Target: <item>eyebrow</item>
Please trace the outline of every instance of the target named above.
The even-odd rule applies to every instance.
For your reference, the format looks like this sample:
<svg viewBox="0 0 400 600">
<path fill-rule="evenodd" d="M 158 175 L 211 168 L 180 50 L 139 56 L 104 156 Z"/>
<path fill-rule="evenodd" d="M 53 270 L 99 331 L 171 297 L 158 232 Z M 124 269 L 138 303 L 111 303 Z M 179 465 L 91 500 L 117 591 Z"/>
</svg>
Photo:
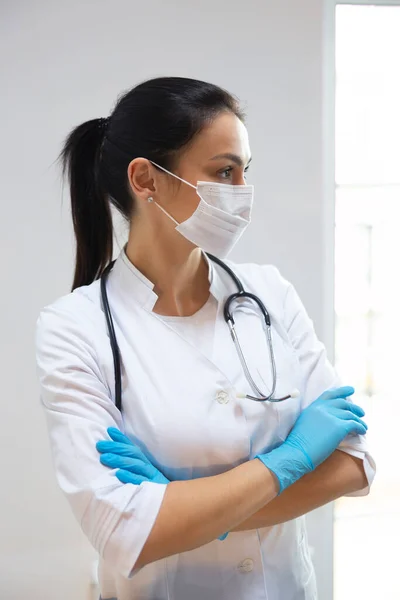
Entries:
<svg viewBox="0 0 400 600">
<path fill-rule="evenodd" d="M 225 153 L 214 156 L 210 160 L 226 159 L 230 160 L 236 164 L 240 167 L 244 166 L 244 164 L 240 156 L 237 155 L 232 153 Z M 247 164 L 248 165 L 249 165 L 252 159 L 252 157 L 251 156 Z"/>
</svg>

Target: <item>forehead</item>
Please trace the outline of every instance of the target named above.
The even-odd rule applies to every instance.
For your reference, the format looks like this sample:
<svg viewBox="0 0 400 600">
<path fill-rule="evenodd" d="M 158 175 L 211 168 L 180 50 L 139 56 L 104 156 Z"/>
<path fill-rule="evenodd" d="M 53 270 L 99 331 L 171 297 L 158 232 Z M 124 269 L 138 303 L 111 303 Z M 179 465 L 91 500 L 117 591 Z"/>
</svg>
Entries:
<svg viewBox="0 0 400 600">
<path fill-rule="evenodd" d="M 231 113 L 225 113 L 218 116 L 197 135 L 187 153 L 207 161 L 216 155 L 229 153 L 239 155 L 243 160 L 246 165 L 251 155 L 247 129 L 240 119 Z"/>
</svg>

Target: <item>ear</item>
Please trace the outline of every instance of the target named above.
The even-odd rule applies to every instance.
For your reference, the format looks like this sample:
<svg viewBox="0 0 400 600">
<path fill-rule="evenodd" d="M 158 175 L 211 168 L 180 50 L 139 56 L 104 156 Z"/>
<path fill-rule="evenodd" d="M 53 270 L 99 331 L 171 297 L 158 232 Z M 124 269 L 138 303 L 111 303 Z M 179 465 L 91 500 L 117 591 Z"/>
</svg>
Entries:
<svg viewBox="0 0 400 600">
<path fill-rule="evenodd" d="M 141 158 L 136 158 L 130 162 L 127 169 L 127 173 L 129 184 L 135 196 L 143 200 L 146 200 L 155 194 L 156 190 L 154 175 L 154 170 L 151 164 L 147 159 Z"/>
</svg>

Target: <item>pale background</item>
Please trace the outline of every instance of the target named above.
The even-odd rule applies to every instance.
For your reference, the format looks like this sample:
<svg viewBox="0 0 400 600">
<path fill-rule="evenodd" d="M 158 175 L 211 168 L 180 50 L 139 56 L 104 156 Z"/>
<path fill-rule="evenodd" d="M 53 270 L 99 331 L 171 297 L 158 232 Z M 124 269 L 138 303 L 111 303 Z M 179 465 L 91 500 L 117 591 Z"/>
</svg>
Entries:
<svg viewBox="0 0 400 600">
<path fill-rule="evenodd" d="M 249 179 L 256 185 L 256 201 L 253 223 L 232 258 L 274 263 L 295 284 L 332 356 L 333 310 L 333 238 L 334 204 L 333 136 L 333 2 L 318 0 L 229 0 L 204 0 L 200 3 L 175 0 L 63 2 L 15 0 L 0 7 L 1 97 L 1 189 L 2 195 L 1 244 L 3 260 L 1 351 L 2 397 L 1 401 L 2 429 L 0 453 L 2 480 L 0 503 L 0 597 L 9 600 L 36 598 L 43 600 L 85 600 L 91 596 L 90 583 L 93 555 L 55 484 L 35 374 L 34 343 L 35 320 L 41 308 L 69 291 L 72 279 L 73 243 L 67 195 L 62 205 L 59 173 L 54 164 L 64 136 L 77 123 L 109 114 L 118 93 L 147 78 L 162 75 L 192 76 L 220 84 L 239 96 L 248 109 L 248 122 L 254 159 Z M 331 599 L 331 507 L 312 519 L 312 540 L 322 600 Z"/>
</svg>

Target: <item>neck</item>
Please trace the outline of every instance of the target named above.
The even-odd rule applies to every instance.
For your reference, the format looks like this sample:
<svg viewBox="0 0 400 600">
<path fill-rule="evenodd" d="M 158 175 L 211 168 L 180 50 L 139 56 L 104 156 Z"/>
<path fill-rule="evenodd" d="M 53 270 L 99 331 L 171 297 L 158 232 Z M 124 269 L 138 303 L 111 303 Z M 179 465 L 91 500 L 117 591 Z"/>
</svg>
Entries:
<svg viewBox="0 0 400 600">
<path fill-rule="evenodd" d="M 157 295 L 158 299 L 153 310 L 160 315 L 179 316 L 191 316 L 205 304 L 209 296 L 208 266 L 200 249 L 195 247 L 177 232 L 173 231 L 171 235 L 165 236 L 160 235 L 154 236 L 135 230 L 132 226 L 126 250 L 127 257 L 144 276 L 154 284 L 154 291 Z"/>
</svg>

